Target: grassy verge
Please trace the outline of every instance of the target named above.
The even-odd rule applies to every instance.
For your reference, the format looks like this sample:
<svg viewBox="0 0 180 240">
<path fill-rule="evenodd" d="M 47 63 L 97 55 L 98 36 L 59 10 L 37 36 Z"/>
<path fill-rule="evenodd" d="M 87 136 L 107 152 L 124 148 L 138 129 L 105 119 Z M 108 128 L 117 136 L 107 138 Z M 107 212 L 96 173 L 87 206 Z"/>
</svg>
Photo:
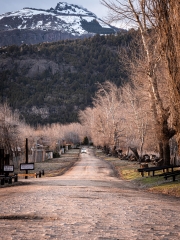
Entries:
<svg viewBox="0 0 180 240">
<path fill-rule="evenodd" d="M 50 177 L 59 176 L 63 174 L 67 171 L 78 161 L 79 157 L 79 149 L 71 149 L 69 150 L 59 158 L 55 158 L 38 163 L 35 163 L 35 169 L 28 172 L 36 172 L 36 173 L 42 170 L 44 170 L 45 174 L 44 177 Z M 15 169 L 16 173 L 20 173 L 19 169 Z"/>
<path fill-rule="evenodd" d="M 136 170 L 141 166 L 136 162 L 132 162 L 121 160 L 117 158 L 113 157 L 110 157 L 104 154 L 99 150 L 96 150 L 96 156 L 102 159 L 107 161 L 114 166 L 120 178 L 126 180 L 130 181 L 140 188 L 145 189 L 151 192 L 156 193 L 161 193 L 170 195 L 178 197 L 180 197 L 180 176 L 177 176 L 177 179 L 174 183 L 171 178 L 169 180 L 165 180 L 163 176 L 147 177 L 148 176 L 142 177 L 141 177 L 140 173 Z M 156 172 L 157 175 L 159 173 L 157 172 Z M 158 172 L 160 173 L 162 173 L 163 172 Z"/>
<path fill-rule="evenodd" d="M 44 170 L 45 174 L 44 176 L 42 175 L 41 177 L 52 177 L 59 176 L 63 174 L 67 171 L 74 166 L 74 165 L 79 159 L 79 149 L 71 149 L 69 150 L 59 158 L 55 158 L 38 163 L 35 163 L 35 169 L 33 170 L 29 170 L 28 173 L 37 173 L 40 171 Z M 14 183 L 14 180 L 12 184 L 5 183 L 4 185 L 0 185 L 0 188 L 4 188 L 14 186 L 25 185 L 30 183 L 21 182 L 23 181 L 19 180 L 25 177 L 20 176 L 17 178 L 20 179 L 18 180 L 19 181 Z M 15 173 L 25 173 L 25 171 L 20 171 L 20 169 L 19 168 L 15 168 Z M 28 176 L 28 178 L 33 178 L 33 176 Z"/>
</svg>

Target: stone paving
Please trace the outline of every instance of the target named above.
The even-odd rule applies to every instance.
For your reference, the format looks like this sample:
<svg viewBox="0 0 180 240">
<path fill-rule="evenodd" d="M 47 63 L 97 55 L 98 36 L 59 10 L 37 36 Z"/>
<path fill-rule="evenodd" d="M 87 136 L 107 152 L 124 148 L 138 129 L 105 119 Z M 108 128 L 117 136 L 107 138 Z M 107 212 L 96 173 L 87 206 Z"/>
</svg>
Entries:
<svg viewBox="0 0 180 240">
<path fill-rule="evenodd" d="M 82 154 L 81 160 L 77 162 L 74 168 L 62 176 L 23 180 L 29 184 L 0 189 L 0 239 L 4 240 L 57 239 L 64 240 L 69 239 L 78 240 L 82 239 L 99 240 L 153 240 L 157 240 L 161 239 L 166 240 L 173 240 L 180 239 L 180 220 L 179 199 L 161 195 L 153 194 L 137 189 L 128 182 L 119 180 L 113 176 L 113 172 L 107 163 L 94 157 L 92 150 L 89 149 L 87 154 Z"/>
</svg>

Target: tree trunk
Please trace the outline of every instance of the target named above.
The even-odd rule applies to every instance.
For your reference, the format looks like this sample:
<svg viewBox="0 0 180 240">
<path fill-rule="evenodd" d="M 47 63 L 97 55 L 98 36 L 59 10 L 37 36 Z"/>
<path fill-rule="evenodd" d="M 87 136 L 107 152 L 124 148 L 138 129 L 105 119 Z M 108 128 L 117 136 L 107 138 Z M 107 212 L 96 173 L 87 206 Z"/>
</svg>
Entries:
<svg viewBox="0 0 180 240">
<path fill-rule="evenodd" d="M 163 144 L 160 140 L 159 145 L 159 151 L 160 159 L 164 158 L 163 157 Z"/>
<path fill-rule="evenodd" d="M 133 152 L 135 157 L 138 162 L 139 160 L 139 155 L 137 149 L 138 148 L 134 148 L 130 147 L 128 148 Z"/>
<path fill-rule="evenodd" d="M 163 143 L 163 161 L 164 159 L 163 164 L 164 165 L 170 165 L 170 149 L 169 140 L 165 140 Z"/>
<path fill-rule="evenodd" d="M 168 123 L 168 116 L 163 116 L 164 118 L 160 123 L 160 135 L 159 133 L 160 140 L 161 140 L 159 145 L 160 149 L 160 158 L 163 158 L 163 165 L 170 165 L 170 146 L 169 141 L 175 134 L 176 133 L 174 129 L 169 128 Z"/>
<path fill-rule="evenodd" d="M 169 72 L 169 76 L 168 81 L 170 93 L 169 92 L 170 100 L 170 106 L 172 123 L 173 127 L 176 131 L 178 136 L 180 133 L 180 117 L 179 119 L 180 111 L 179 103 L 180 101 L 180 60 L 179 62 L 180 56 L 179 52 L 180 44 L 180 30 L 179 26 L 180 22 L 180 6 L 179 1 L 175 0 L 169 1 L 158 1 L 154 0 L 154 7 L 155 7 L 154 11 L 156 18 L 157 24 L 157 28 L 159 33 L 160 45 L 160 51 L 166 60 L 167 66 Z M 179 147 L 180 141 L 177 139 Z M 180 152 L 180 146 L 179 148 L 179 154 Z"/>
<path fill-rule="evenodd" d="M 143 151 L 143 147 L 144 143 L 141 143 L 140 148 L 140 155 L 142 159 Z"/>
</svg>

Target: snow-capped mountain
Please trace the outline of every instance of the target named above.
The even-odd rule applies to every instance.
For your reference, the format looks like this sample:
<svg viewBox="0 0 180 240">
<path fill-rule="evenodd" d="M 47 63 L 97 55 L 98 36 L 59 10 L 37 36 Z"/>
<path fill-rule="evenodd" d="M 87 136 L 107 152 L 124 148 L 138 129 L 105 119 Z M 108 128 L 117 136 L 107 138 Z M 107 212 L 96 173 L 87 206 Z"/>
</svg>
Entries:
<svg viewBox="0 0 180 240">
<path fill-rule="evenodd" d="M 10 12 L 0 15 L 0 46 L 6 45 L 27 43 L 32 44 L 40 42 L 50 42 L 65 39 L 79 38 L 96 34 L 110 34 L 115 33 L 117 29 L 107 24 L 96 16 L 96 15 L 84 8 L 80 6 L 66 3 L 67 2 L 59 2 L 55 8 L 51 8 L 47 10 L 41 9 L 29 8 L 27 7 L 15 12 Z"/>
</svg>

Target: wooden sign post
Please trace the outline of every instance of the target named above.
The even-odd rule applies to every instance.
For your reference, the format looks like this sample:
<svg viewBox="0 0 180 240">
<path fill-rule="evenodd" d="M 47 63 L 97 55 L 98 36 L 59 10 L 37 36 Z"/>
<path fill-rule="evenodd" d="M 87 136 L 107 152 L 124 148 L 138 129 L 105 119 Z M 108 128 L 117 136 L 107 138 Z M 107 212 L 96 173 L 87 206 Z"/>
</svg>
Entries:
<svg viewBox="0 0 180 240">
<path fill-rule="evenodd" d="M 35 176 L 35 174 L 33 173 L 28 174 L 28 170 L 34 170 L 34 163 L 28 163 L 28 140 L 26 137 L 26 147 L 25 145 L 26 153 L 26 158 L 25 163 L 21 163 L 20 166 L 20 170 L 22 171 L 26 171 L 26 173 L 24 174 L 19 174 L 17 175 L 22 176 L 26 178 L 24 179 L 28 179 L 28 176 Z"/>
<path fill-rule="evenodd" d="M 26 137 L 26 162 L 24 163 L 28 164 L 28 139 Z M 25 179 L 28 179 L 28 176 L 25 176 Z M 26 170 L 26 174 L 28 174 L 28 170 Z"/>
</svg>

